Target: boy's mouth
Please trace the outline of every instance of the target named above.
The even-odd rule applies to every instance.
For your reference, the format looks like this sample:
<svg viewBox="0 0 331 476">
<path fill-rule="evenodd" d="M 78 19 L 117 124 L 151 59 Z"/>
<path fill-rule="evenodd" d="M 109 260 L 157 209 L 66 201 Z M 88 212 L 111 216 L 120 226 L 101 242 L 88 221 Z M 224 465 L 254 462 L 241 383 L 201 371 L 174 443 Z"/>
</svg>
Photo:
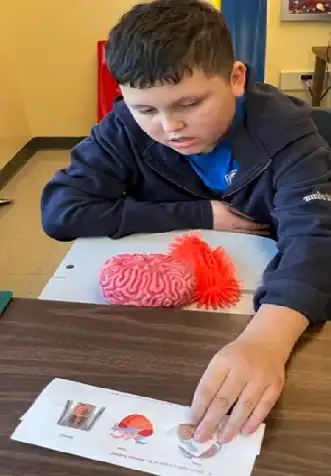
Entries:
<svg viewBox="0 0 331 476">
<path fill-rule="evenodd" d="M 196 140 L 195 138 L 176 138 L 178 139 L 173 139 L 169 141 L 169 145 L 177 149 L 186 149 L 192 147 Z"/>
</svg>

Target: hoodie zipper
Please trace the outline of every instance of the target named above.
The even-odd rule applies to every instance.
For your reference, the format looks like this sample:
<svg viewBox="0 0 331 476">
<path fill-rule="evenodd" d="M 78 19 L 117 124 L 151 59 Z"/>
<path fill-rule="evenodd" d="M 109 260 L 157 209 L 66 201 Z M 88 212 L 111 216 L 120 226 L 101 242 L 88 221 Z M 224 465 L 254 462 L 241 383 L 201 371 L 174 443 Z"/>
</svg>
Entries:
<svg viewBox="0 0 331 476">
<path fill-rule="evenodd" d="M 264 165 L 262 169 L 260 169 L 254 174 L 243 184 L 231 191 L 224 193 L 222 198 L 227 198 L 237 193 L 243 189 L 248 185 L 254 180 L 260 176 L 271 164 L 272 163 L 272 159 L 269 159 L 267 163 Z"/>
<path fill-rule="evenodd" d="M 191 190 L 182 185 L 178 184 L 178 183 L 173 181 L 159 170 L 155 168 L 149 163 L 150 168 L 153 170 L 167 181 L 171 183 L 175 183 L 176 185 L 177 186 L 183 190 L 184 190 L 190 194 L 191 194 L 200 199 L 212 200 L 211 198 L 207 196 L 203 196 L 199 195 Z"/>
<path fill-rule="evenodd" d="M 235 189 L 229 192 L 223 194 L 221 198 L 226 198 L 231 196 L 237 193 L 241 190 L 245 188 L 250 183 L 258 177 L 271 165 L 273 159 L 269 159 L 267 163 L 247 180 L 246 182 Z M 165 175 L 159 170 L 155 168 L 149 162 L 149 165 L 154 171 L 155 172 L 160 175 L 166 180 L 172 183 L 174 183 L 180 188 L 200 199 L 215 200 L 217 200 L 206 196 L 202 197 L 186 187 L 181 185 L 176 182 L 173 182 L 170 178 Z"/>
</svg>

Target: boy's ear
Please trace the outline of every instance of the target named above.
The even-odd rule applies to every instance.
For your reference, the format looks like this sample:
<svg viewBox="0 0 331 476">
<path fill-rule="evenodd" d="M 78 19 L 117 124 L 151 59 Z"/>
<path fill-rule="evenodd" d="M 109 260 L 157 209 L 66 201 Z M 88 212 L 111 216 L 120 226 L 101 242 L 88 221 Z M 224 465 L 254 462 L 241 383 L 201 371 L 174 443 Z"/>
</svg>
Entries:
<svg viewBox="0 0 331 476">
<path fill-rule="evenodd" d="M 233 67 L 233 71 L 231 77 L 231 82 L 234 95 L 237 97 L 243 96 L 245 92 L 246 80 L 247 69 L 244 63 L 240 62 L 241 61 L 236 61 Z"/>
</svg>

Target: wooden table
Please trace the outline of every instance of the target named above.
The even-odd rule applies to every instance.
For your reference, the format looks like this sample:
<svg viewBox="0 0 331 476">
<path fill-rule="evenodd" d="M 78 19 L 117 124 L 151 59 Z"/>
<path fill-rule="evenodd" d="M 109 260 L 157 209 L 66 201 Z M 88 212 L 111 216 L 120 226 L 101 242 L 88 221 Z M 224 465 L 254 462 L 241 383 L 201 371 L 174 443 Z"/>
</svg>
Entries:
<svg viewBox="0 0 331 476">
<path fill-rule="evenodd" d="M 326 76 L 327 72 L 327 64 L 331 62 L 331 48 L 327 47 L 313 47 L 312 51 L 316 55 L 315 64 L 314 77 L 312 87 L 312 107 L 319 107 L 321 104 L 321 100 L 325 83 Z"/>
<path fill-rule="evenodd" d="M 129 475 L 137 473 L 124 469 L 13 442 L 10 437 L 19 419 L 46 385 L 56 376 L 79 381 L 97 386 L 106 387 L 185 404 L 189 403 L 198 380 L 213 354 L 222 346 L 236 337 L 250 320 L 249 316 L 180 311 L 114 308 L 93 305 L 20 299 L 13 299 L 0 320 L 0 476 L 46 475 L 53 476 Z M 286 389 L 279 403 L 268 420 L 262 453 L 258 460 L 253 476 L 329 476 L 331 465 L 331 325 L 319 331 L 305 335 L 290 363 Z"/>
</svg>

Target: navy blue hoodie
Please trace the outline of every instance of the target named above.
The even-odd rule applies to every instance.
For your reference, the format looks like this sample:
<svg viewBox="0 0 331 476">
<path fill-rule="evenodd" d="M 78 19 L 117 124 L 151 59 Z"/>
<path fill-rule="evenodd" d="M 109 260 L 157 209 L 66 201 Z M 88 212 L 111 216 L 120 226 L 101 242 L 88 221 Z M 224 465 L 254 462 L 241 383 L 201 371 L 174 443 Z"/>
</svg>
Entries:
<svg viewBox="0 0 331 476">
<path fill-rule="evenodd" d="M 212 229 L 213 221 L 210 200 L 223 200 L 237 211 L 271 227 L 273 238 L 278 242 L 278 252 L 265 271 L 262 284 L 255 294 L 255 311 L 264 303 L 289 307 L 305 315 L 313 325 L 322 323 L 331 318 L 331 157 L 330 148 L 318 133 L 312 120 L 310 107 L 296 98 L 289 97 L 270 85 L 256 84 L 250 73 L 247 87 L 245 121 L 232 129 L 227 136 L 239 169 L 230 187 L 223 194 L 210 190 L 193 170 L 186 157 L 154 141 L 138 126 L 123 100 L 116 102 L 114 111 L 93 128 L 90 135 L 72 150 L 70 166 L 65 170 L 60 170 L 45 188 L 42 195 L 42 221 L 45 232 L 56 240 L 67 241 L 80 237 L 107 236 L 116 239 L 132 233 L 147 233 L 189 229 Z"/>
</svg>

